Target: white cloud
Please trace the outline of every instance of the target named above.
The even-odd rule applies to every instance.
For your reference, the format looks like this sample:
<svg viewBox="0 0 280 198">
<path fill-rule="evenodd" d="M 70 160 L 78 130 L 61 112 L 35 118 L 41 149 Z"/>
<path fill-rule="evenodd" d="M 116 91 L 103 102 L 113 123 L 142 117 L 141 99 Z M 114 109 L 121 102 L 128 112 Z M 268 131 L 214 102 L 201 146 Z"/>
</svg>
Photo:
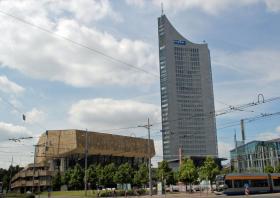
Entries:
<svg viewBox="0 0 280 198">
<path fill-rule="evenodd" d="M 26 116 L 26 123 L 31 124 L 36 123 L 40 123 L 45 120 L 45 116 L 46 116 L 45 112 L 44 112 L 41 110 L 39 110 L 35 108 L 33 108 L 33 109 L 25 114 Z"/>
<path fill-rule="evenodd" d="M 280 138 L 280 126 L 278 126 L 274 131 L 274 132 L 269 131 L 267 132 L 258 133 L 257 137 L 256 135 L 256 140 L 260 140 L 263 141 L 275 139 Z"/>
<path fill-rule="evenodd" d="M 278 0 L 265 0 L 266 5 L 268 10 L 274 12 L 279 12 L 280 10 L 280 1 Z"/>
<path fill-rule="evenodd" d="M 93 21 L 96 21 L 109 17 L 114 20 L 118 21 L 122 21 L 123 20 L 120 14 L 114 11 L 111 6 L 110 2 L 107 0 L 83 0 L 78 2 L 78 4 L 76 0 L 62 0 L 58 1 L 47 1 L 48 3 L 48 8 L 51 9 L 51 12 L 55 12 L 57 14 L 63 14 L 63 12 L 70 12 L 75 18 L 76 19 L 84 23 L 89 23 Z"/>
<path fill-rule="evenodd" d="M 280 138 L 279 134 L 278 134 L 274 132 L 262 132 L 264 133 L 260 133 L 256 136 L 256 140 L 265 141 L 275 139 Z"/>
<path fill-rule="evenodd" d="M 103 129 L 118 128 L 134 126 L 145 123 L 148 117 L 149 117 L 151 121 L 156 121 L 160 120 L 160 108 L 156 105 L 130 100 L 117 100 L 105 98 L 96 98 L 98 99 L 85 100 L 81 100 L 74 104 L 72 106 L 69 112 L 70 122 L 76 126 L 89 129 L 95 131 L 101 130 Z M 141 129 L 142 131 L 147 129 Z"/>
<path fill-rule="evenodd" d="M 6 141 L 10 138 L 16 138 L 21 137 L 30 136 L 31 134 L 25 127 L 17 125 L 15 125 L 11 123 L 0 122 L 0 141 Z"/>
<path fill-rule="evenodd" d="M 80 87 L 92 86 L 108 84 L 127 86 L 149 84 L 156 80 L 152 76 L 129 68 L 123 64 L 110 60 L 99 54 L 56 37 L 53 37 L 33 27 L 23 24 L 8 17 L 1 15 L 0 17 L 2 22 L 0 28 L 1 33 L 0 44 L 0 60 L 3 66 L 19 70 L 23 73 L 34 78 L 44 79 L 52 81 L 60 81 L 73 86 Z M 108 33 L 99 30 L 92 26 L 89 26 L 81 21 L 84 16 L 79 16 L 83 13 L 78 13 L 79 8 L 71 9 L 81 2 L 73 1 L 69 9 L 66 5 L 67 11 L 74 12 L 75 17 L 60 15 L 57 10 L 51 11 L 46 6 L 48 3 L 43 4 L 38 1 L 32 1 L 25 3 L 18 1 L 0 1 L 1 10 L 2 9 L 9 13 L 15 14 L 22 19 L 43 27 L 57 34 L 88 46 L 128 63 L 141 68 L 155 73 L 158 69 L 156 52 L 151 45 L 139 40 L 134 40 L 127 38 L 123 38 L 119 39 Z M 96 13 L 91 14 L 96 16 Z"/>
<path fill-rule="evenodd" d="M 11 81 L 5 76 L 0 76 L 0 90 L 7 93 L 13 93 L 17 94 L 22 93 L 25 89 L 21 86 L 16 83 Z"/>
<path fill-rule="evenodd" d="M 280 10 L 280 4 L 278 0 L 223 0 L 175 0 L 177 1 L 171 0 L 153 0 L 152 2 L 155 6 L 160 7 L 162 2 L 164 6 L 164 10 L 167 10 L 173 12 L 192 9 L 197 8 L 209 14 L 217 14 L 223 11 L 225 11 L 231 9 L 235 7 L 240 7 L 251 6 L 260 4 L 264 4 L 269 12 L 276 12 Z M 140 7 L 144 7 L 144 5 L 150 3 L 150 1 L 144 0 L 126 0 L 126 2 L 130 5 L 134 5 Z"/>
</svg>

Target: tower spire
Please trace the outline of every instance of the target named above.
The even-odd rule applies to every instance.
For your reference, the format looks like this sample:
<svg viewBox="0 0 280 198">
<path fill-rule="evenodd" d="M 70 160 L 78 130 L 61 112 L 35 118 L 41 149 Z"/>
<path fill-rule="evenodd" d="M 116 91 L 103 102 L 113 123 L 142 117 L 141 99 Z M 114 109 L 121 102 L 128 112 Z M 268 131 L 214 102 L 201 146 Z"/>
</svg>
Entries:
<svg viewBox="0 0 280 198">
<path fill-rule="evenodd" d="M 161 15 L 164 15 L 163 2 L 161 2 Z"/>
</svg>

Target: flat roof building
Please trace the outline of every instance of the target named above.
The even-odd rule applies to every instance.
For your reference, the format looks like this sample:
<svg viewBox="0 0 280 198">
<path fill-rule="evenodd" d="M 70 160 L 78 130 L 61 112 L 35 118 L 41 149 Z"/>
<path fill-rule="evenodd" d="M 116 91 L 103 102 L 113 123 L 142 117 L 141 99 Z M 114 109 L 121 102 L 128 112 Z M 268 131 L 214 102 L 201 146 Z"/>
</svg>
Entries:
<svg viewBox="0 0 280 198">
<path fill-rule="evenodd" d="M 171 161 L 175 161 L 179 159 L 179 149 L 183 156 L 190 156 L 204 157 L 209 156 L 218 157 L 215 116 L 213 88 L 211 67 L 210 54 L 207 43 L 198 44 L 192 43 L 181 35 L 172 25 L 164 14 L 158 19 L 159 54 L 160 76 L 161 98 L 162 126 L 163 154 L 163 159 Z"/>
<path fill-rule="evenodd" d="M 33 164 L 28 165 L 25 169 L 16 174 L 12 179 L 12 190 L 23 192 L 29 190 L 31 191 L 34 186 L 35 191 L 42 190 L 46 190 L 51 184 L 50 179 L 54 174 L 54 173 L 59 171 L 63 174 L 68 168 L 74 167 L 77 163 L 84 167 L 85 159 L 85 150 L 86 140 L 87 138 L 88 158 L 87 156 L 88 165 L 93 164 L 100 164 L 105 165 L 111 163 L 118 165 L 128 162 L 130 164 L 135 167 L 142 163 L 147 163 L 149 158 L 155 156 L 154 142 L 150 139 L 150 156 L 148 152 L 148 139 L 116 135 L 94 132 L 78 130 L 49 130 L 40 136 L 38 143 L 36 146 L 35 165 L 35 170 L 33 170 Z M 33 182 L 33 171 L 35 172 L 34 185 Z"/>
</svg>

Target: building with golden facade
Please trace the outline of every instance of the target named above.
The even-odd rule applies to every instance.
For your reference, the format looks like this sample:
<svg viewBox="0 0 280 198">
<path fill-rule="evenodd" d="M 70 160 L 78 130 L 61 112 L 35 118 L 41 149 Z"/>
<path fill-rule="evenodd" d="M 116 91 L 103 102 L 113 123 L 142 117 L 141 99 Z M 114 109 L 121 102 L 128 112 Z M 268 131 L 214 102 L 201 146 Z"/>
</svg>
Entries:
<svg viewBox="0 0 280 198">
<path fill-rule="evenodd" d="M 133 166 L 137 166 L 141 163 L 148 162 L 149 157 L 153 157 L 155 155 L 154 142 L 151 140 L 140 138 L 94 132 L 78 130 L 49 130 L 40 136 L 38 143 L 35 147 L 35 159 L 34 157 L 35 165 L 31 164 L 15 175 L 12 179 L 12 190 L 17 191 L 24 192 L 28 190 L 46 190 L 51 184 L 51 178 L 54 173 L 58 171 L 62 173 L 73 166 L 78 163 L 84 167 L 86 150 L 87 150 L 87 156 L 88 165 L 93 164 L 100 164 L 105 165 L 113 162 L 117 165 L 128 162 Z M 150 155 L 148 151 L 148 144 L 150 147 Z"/>
</svg>

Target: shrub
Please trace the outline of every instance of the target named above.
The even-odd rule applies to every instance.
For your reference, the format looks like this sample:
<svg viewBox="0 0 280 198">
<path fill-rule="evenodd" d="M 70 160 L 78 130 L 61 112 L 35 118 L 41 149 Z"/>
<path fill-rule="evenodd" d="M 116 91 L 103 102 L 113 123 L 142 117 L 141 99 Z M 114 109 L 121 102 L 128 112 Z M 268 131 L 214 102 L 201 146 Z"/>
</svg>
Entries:
<svg viewBox="0 0 280 198">
<path fill-rule="evenodd" d="M 99 192 L 99 196 L 102 197 L 110 197 L 112 195 L 112 191 L 107 190 L 103 190 Z"/>
</svg>

